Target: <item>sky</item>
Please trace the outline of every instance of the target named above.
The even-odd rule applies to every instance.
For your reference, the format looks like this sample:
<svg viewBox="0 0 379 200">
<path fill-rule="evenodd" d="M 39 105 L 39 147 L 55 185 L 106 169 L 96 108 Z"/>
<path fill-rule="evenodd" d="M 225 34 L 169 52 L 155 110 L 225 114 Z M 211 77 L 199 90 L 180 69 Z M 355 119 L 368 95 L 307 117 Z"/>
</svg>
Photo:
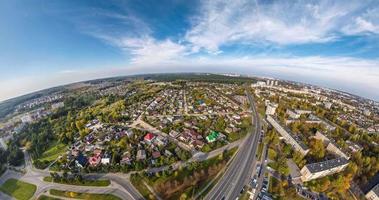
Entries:
<svg viewBox="0 0 379 200">
<path fill-rule="evenodd" d="M 0 4 L 0 101 L 45 88 L 89 79 L 133 74 L 175 72 L 196 72 L 235 73 L 276 78 L 303 82 L 348 92 L 379 101 L 379 0 L 360 0 L 354 1 L 336 0 L 332 1 L 270 0 L 198 0 L 175 0 L 113 1 L 87 0 L 76 1 L 54 0 L 33 0 L 29 1 L 11 0 L 2 0 Z"/>
</svg>

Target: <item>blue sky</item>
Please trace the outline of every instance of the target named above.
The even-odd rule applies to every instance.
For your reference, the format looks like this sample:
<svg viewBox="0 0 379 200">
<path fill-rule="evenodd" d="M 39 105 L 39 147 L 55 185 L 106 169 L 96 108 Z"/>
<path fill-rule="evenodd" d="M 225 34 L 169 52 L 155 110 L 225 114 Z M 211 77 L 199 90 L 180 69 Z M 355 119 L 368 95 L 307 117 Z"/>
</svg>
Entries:
<svg viewBox="0 0 379 200">
<path fill-rule="evenodd" d="M 61 84 L 96 78 L 149 72 L 191 72 L 240 73 L 294 80 L 342 90 L 373 99 L 379 100 L 379 1 L 374 1 L 288 1 L 255 1 L 247 0 L 187 1 L 183 0 L 157 1 L 152 0 L 136 1 L 58 1 L 31 1 L 7 0 L 0 3 L 0 100 Z"/>
</svg>

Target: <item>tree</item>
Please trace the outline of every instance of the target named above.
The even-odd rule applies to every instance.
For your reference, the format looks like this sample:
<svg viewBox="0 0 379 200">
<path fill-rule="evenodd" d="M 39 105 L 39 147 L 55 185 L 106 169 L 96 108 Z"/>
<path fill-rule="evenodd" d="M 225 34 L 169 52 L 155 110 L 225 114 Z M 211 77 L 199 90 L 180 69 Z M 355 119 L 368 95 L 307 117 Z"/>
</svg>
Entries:
<svg viewBox="0 0 379 200">
<path fill-rule="evenodd" d="M 311 139 L 309 143 L 310 149 L 309 155 L 310 155 L 317 160 L 318 160 L 322 159 L 325 155 L 325 148 L 322 140 L 318 140 L 313 138 L 314 139 Z"/>
<path fill-rule="evenodd" d="M 305 165 L 306 161 L 304 158 L 304 157 L 299 151 L 295 151 L 293 154 L 293 161 L 297 164 L 299 168 L 301 168 Z"/>
</svg>

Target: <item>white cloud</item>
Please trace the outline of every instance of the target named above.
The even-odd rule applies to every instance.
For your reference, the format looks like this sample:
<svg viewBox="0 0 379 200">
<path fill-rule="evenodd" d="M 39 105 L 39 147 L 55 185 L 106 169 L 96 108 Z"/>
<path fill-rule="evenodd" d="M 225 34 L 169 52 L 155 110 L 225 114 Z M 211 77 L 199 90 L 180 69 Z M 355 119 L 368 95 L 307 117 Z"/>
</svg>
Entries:
<svg viewBox="0 0 379 200">
<path fill-rule="evenodd" d="M 379 8 L 377 7 L 375 8 L 371 8 L 369 9 L 361 15 L 355 17 L 351 24 L 349 24 L 344 27 L 343 26 L 343 31 L 347 34 L 353 35 L 360 34 L 379 34 Z"/>
<path fill-rule="evenodd" d="M 156 63 L 169 62 L 174 59 L 179 59 L 188 52 L 188 48 L 185 46 L 174 42 L 168 39 L 162 41 L 158 41 L 148 36 L 140 38 L 130 38 L 128 37 L 119 39 L 116 45 L 125 51 L 129 53 L 132 57 L 132 64 L 152 64 Z"/>
<path fill-rule="evenodd" d="M 271 43 L 280 45 L 293 44 L 316 43 L 325 42 L 336 39 L 344 26 L 348 24 L 358 15 L 370 5 L 370 1 L 349 1 L 349 4 L 344 1 L 317 1 L 313 2 L 305 1 L 275 1 L 268 3 L 259 3 L 258 1 L 240 0 L 233 1 L 223 0 L 210 1 L 204 1 L 201 9 L 200 16 L 193 18 L 193 28 L 187 32 L 186 39 L 198 49 L 202 48 L 213 53 L 219 51 L 220 46 L 240 42 L 254 44 Z M 362 28 L 369 29 L 370 22 L 361 20 L 359 24 Z"/>
</svg>

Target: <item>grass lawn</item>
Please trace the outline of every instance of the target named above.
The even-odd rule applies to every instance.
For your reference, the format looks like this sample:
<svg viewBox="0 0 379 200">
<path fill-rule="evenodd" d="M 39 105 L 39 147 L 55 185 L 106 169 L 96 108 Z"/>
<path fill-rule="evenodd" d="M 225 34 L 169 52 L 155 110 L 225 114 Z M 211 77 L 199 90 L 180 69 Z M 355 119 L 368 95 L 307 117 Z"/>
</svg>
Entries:
<svg viewBox="0 0 379 200">
<path fill-rule="evenodd" d="M 111 181 L 106 179 L 103 179 L 99 180 L 83 180 L 83 182 L 69 182 L 65 181 L 55 182 L 57 183 L 71 185 L 89 186 L 94 186 L 105 187 L 110 185 Z M 51 182 L 53 181 L 51 176 L 47 176 L 49 177 L 44 177 L 43 180 L 47 182 Z"/>
<path fill-rule="evenodd" d="M 49 149 L 43 153 L 39 160 L 44 161 L 46 161 L 45 160 L 50 162 L 55 160 L 56 159 L 61 155 L 66 152 L 67 148 L 68 147 L 64 144 L 59 142 L 55 142 L 51 144 Z"/>
<path fill-rule="evenodd" d="M 40 200 L 62 200 L 58 198 L 57 198 L 44 195 L 42 195 L 37 199 Z"/>
<path fill-rule="evenodd" d="M 9 179 L 0 187 L 0 191 L 1 191 L 19 200 L 29 200 L 33 196 L 35 192 L 37 187 L 35 185 L 31 184 L 21 181 L 14 179 Z"/>
<path fill-rule="evenodd" d="M 104 194 L 86 193 L 80 193 L 69 191 L 65 191 L 53 189 L 52 189 L 49 191 L 51 195 L 63 197 L 68 198 L 78 199 L 95 200 L 121 200 L 121 198 L 111 194 Z"/>
</svg>

